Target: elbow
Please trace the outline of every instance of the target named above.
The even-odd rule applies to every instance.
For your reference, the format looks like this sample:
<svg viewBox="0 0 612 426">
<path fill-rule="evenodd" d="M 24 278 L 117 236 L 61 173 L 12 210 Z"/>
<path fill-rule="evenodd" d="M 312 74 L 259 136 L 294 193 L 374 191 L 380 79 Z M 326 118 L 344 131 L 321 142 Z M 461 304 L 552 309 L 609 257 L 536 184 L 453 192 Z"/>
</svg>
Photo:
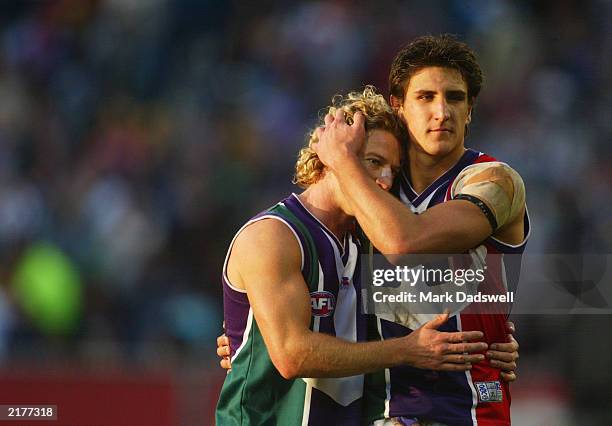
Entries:
<svg viewBox="0 0 612 426">
<path fill-rule="evenodd" d="M 390 255 L 399 255 L 412 254 L 416 253 L 414 247 L 411 243 L 407 238 L 386 238 L 379 249 L 383 254 Z"/>
<path fill-rule="evenodd" d="M 430 253 L 431 244 L 432 238 L 430 229 L 423 226 L 419 228 L 405 226 L 401 228 L 393 228 L 388 231 L 381 242 L 381 247 L 376 246 L 384 255 L 409 255 Z"/>
<path fill-rule="evenodd" d="M 295 379 L 304 376 L 303 365 L 304 367 L 303 357 L 299 351 L 288 348 L 284 348 L 274 352 L 275 355 L 270 355 L 272 362 L 279 373 L 284 379 L 289 380 Z"/>
<path fill-rule="evenodd" d="M 286 380 L 292 380 L 300 377 L 299 369 L 293 362 L 289 361 L 285 361 L 281 362 L 275 362 L 274 364 L 280 375 Z"/>
<path fill-rule="evenodd" d="M 301 370 L 299 363 L 290 357 L 275 357 L 276 359 L 272 359 L 272 362 L 278 371 L 281 376 L 286 380 L 291 380 L 299 378 L 297 377 L 302 377 Z M 283 358 L 279 360 L 278 358 Z"/>
</svg>

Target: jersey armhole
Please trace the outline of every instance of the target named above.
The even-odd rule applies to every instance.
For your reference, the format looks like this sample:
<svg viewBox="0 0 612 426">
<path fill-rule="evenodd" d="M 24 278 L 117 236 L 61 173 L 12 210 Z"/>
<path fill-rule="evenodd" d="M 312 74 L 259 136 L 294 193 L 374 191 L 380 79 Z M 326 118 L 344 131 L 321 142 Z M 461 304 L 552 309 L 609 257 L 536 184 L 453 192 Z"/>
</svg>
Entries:
<svg viewBox="0 0 612 426">
<path fill-rule="evenodd" d="M 300 248 L 301 264 L 300 270 L 303 270 L 304 266 L 304 249 L 301 241 L 295 230 L 293 228 L 286 220 L 276 215 L 269 214 L 267 215 L 260 216 L 247 222 L 237 231 L 230 244 L 224 261 L 222 273 L 223 279 L 230 288 L 235 291 L 246 294 L 246 290 L 238 288 L 231 283 L 227 274 L 227 267 L 233 246 L 238 236 L 247 226 L 264 219 L 275 219 L 285 224 L 292 233 L 297 241 Z"/>
<path fill-rule="evenodd" d="M 518 244 L 512 244 L 504 242 L 500 240 L 492 235 L 488 238 L 491 240 L 499 247 L 514 250 L 522 249 L 526 244 L 530 236 L 531 232 L 531 225 L 527 206 L 525 204 L 525 212 L 523 220 L 525 228 L 524 233 L 524 237 L 522 241 Z"/>
</svg>

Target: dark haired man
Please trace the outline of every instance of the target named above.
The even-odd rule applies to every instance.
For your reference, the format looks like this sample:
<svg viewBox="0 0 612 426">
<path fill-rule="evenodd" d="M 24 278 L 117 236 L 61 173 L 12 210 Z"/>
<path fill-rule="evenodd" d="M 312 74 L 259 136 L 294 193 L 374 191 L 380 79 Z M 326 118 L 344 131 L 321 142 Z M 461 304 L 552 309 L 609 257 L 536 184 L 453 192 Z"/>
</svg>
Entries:
<svg viewBox="0 0 612 426">
<path fill-rule="evenodd" d="M 363 142 L 363 129 L 347 125 L 341 117 L 327 115 L 324 128 L 319 129 L 319 142 L 314 147 L 323 163 L 334 173 L 360 225 L 375 247 L 386 254 L 437 253 L 464 253 L 474 249 L 486 253 L 487 271 L 486 280 L 489 285 L 501 289 L 510 287 L 506 280 L 510 275 L 503 261 L 503 255 L 523 253 L 529 232 L 523 181 L 513 169 L 485 154 L 465 148 L 464 141 L 482 81 L 482 74 L 473 51 L 450 35 L 419 37 L 400 51 L 394 59 L 389 76 L 391 106 L 407 124 L 410 136 L 408 155 L 403 172 L 396 185 L 396 197 L 380 190 L 370 182 L 356 155 Z M 499 361 L 482 361 L 466 373 L 435 373 L 408 367 L 391 368 L 386 371 L 379 392 L 371 392 L 380 402 L 369 421 L 379 418 L 382 423 L 396 424 L 495 425 L 510 425 L 510 398 L 508 384 L 500 380 Z M 449 323 L 457 330 L 481 330 L 491 348 L 506 339 L 506 314 L 467 315 L 463 312 L 453 317 Z M 402 324 L 377 318 L 378 328 L 382 339 L 410 334 L 411 329 Z"/>
<path fill-rule="evenodd" d="M 364 373 L 387 367 L 407 364 L 422 368 L 459 371 L 467 370 L 484 356 L 467 354 L 488 347 L 482 342 L 469 342 L 480 339 L 482 332 L 443 333 L 436 330 L 448 317 L 443 315 L 403 338 L 365 342 L 365 321 L 358 308 L 361 293 L 358 243 L 352 232 L 354 220 L 332 174 L 327 172 L 310 147 L 318 140 L 312 131 L 307 146 L 301 151 L 296 167 L 296 182 L 307 189 L 299 195 L 293 194 L 270 209 L 257 215 L 242 227 L 231 242 L 223 269 L 224 312 L 226 331 L 231 340 L 232 371 L 226 378 L 217 406 L 216 421 L 217 425 L 308 424 L 357 425 L 361 420 Z M 349 120 L 359 111 L 355 123 L 368 129 L 364 147 L 358 155 L 372 181 L 383 190 L 389 190 L 395 174 L 400 169 L 401 147 L 400 140 L 405 139 L 405 128 L 383 98 L 370 87 L 360 93 L 351 93 L 328 109 Z M 380 352 L 390 353 L 388 357 L 379 357 Z"/>
</svg>

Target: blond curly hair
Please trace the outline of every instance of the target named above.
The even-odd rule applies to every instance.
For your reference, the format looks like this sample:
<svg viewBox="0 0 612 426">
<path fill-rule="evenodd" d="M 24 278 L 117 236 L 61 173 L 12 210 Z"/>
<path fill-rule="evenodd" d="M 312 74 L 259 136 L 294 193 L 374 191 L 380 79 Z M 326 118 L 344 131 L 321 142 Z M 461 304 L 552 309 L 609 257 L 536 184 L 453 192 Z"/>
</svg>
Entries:
<svg viewBox="0 0 612 426">
<path fill-rule="evenodd" d="M 404 124 L 399 117 L 395 114 L 382 95 L 377 93 L 374 86 L 367 85 L 362 92 L 350 92 L 346 96 L 336 95 L 332 98 L 332 104 L 323 110 L 320 114 L 318 126 L 324 126 L 324 118 L 327 113 L 334 115 L 338 109 L 343 109 L 347 122 L 352 123 L 352 119 L 355 112 L 360 111 L 365 115 L 366 136 L 373 130 L 378 129 L 388 131 L 396 137 L 401 145 L 403 154 L 405 141 L 407 140 L 407 132 Z M 311 146 L 318 141 L 315 131 L 316 127 L 307 134 L 307 145 L 300 150 L 295 167 L 295 174 L 292 182 L 303 188 L 307 187 L 315 183 L 322 177 L 325 167 Z"/>
</svg>

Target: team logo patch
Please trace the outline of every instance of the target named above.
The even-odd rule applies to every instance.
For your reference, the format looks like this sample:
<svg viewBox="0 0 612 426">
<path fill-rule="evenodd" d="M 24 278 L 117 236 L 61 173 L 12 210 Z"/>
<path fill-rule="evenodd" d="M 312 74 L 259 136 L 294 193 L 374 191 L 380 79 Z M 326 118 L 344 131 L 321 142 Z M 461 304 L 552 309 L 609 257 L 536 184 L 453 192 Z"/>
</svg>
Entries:
<svg viewBox="0 0 612 426">
<path fill-rule="evenodd" d="M 330 316 L 333 312 L 335 308 L 335 298 L 333 294 L 327 291 L 322 291 L 318 292 L 310 292 L 311 300 L 312 312 L 313 316 L 324 317 Z"/>
<path fill-rule="evenodd" d="M 341 281 L 340 282 L 340 289 L 344 290 L 349 288 L 350 284 L 350 280 L 349 277 L 342 277 Z"/>
<path fill-rule="evenodd" d="M 478 396 L 479 402 L 503 402 L 503 394 L 501 385 L 499 381 L 489 381 L 487 382 L 476 382 L 474 383 Z"/>
</svg>

